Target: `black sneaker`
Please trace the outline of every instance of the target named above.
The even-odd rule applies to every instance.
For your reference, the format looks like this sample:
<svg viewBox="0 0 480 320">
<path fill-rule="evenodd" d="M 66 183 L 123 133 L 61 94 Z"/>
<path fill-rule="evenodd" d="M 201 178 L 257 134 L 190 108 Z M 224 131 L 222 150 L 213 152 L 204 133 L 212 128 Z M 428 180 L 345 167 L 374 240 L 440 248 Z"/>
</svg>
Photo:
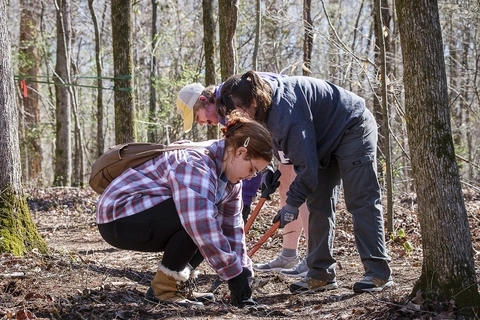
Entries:
<svg viewBox="0 0 480 320">
<path fill-rule="evenodd" d="M 355 283 L 353 287 L 353 291 L 356 293 L 373 292 L 378 292 L 382 291 L 387 288 L 392 287 L 395 283 L 391 280 L 384 280 L 376 278 L 369 276 L 365 276 L 362 280 Z"/>
<path fill-rule="evenodd" d="M 311 293 L 329 290 L 337 289 L 338 287 L 336 280 L 327 281 L 323 280 L 319 280 L 311 278 L 306 278 L 301 281 L 293 283 L 290 287 L 290 291 L 295 294 L 300 293 Z"/>
</svg>

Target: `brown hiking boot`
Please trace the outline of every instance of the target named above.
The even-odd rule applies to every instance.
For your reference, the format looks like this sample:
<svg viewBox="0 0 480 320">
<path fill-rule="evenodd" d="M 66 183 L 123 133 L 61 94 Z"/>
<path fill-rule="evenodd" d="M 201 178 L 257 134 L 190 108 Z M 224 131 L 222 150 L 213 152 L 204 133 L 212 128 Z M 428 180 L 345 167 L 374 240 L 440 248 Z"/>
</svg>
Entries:
<svg viewBox="0 0 480 320">
<path fill-rule="evenodd" d="M 151 284 L 151 286 L 147 291 L 145 295 L 145 300 L 155 303 L 169 303 L 184 306 L 203 306 L 202 302 L 187 299 L 179 290 L 179 282 L 184 282 L 189 278 L 184 271 L 180 272 L 172 271 L 160 264 L 159 267 Z"/>
</svg>

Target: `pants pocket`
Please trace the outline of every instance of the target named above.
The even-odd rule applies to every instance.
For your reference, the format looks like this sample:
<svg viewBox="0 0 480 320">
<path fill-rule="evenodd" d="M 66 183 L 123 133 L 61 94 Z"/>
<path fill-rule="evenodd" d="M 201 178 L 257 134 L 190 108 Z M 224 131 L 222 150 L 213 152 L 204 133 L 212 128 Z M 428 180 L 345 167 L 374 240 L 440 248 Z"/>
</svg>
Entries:
<svg viewBox="0 0 480 320">
<path fill-rule="evenodd" d="M 346 196 L 353 196 L 363 194 L 369 190 L 378 190 L 379 187 L 376 175 L 376 170 L 374 161 L 375 157 L 371 154 L 368 154 L 358 157 L 342 159 L 339 164 L 340 164 L 341 173 L 344 191 Z"/>
</svg>

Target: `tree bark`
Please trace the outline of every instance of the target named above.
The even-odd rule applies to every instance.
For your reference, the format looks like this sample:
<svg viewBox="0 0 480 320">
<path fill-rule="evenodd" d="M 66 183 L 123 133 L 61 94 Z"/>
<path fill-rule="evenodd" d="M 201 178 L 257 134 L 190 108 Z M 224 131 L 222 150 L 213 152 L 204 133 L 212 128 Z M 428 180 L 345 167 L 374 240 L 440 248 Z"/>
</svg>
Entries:
<svg viewBox="0 0 480 320">
<path fill-rule="evenodd" d="M 21 7 L 20 36 L 20 43 L 19 54 L 23 63 L 19 65 L 20 78 L 26 77 L 20 80 L 20 86 L 22 97 L 23 108 L 21 124 L 21 130 L 24 143 L 23 149 L 21 154 L 24 165 L 23 175 L 24 181 L 31 183 L 37 182 L 40 177 L 42 157 L 39 134 L 40 114 L 38 88 L 38 76 L 39 58 L 37 46 L 39 39 L 38 32 L 40 23 L 38 15 L 39 9 L 39 5 L 37 1 L 27 0 L 21 0 Z"/>
<path fill-rule="evenodd" d="M 85 174 L 84 165 L 84 147 L 83 134 L 82 129 L 80 123 L 80 111 L 78 107 L 78 97 L 76 88 L 77 82 L 72 80 L 72 86 L 68 86 L 68 91 L 70 95 L 72 104 L 72 110 L 74 129 L 74 153 L 73 164 L 72 185 L 78 187 L 84 187 L 84 178 Z M 77 78 L 78 74 L 75 73 L 69 78 L 73 80 Z M 72 63 L 72 69 L 75 71 L 79 69 Z"/>
<path fill-rule="evenodd" d="M 101 59 L 100 32 L 98 23 L 97 19 L 93 5 L 93 0 L 88 0 L 89 9 L 92 19 L 94 30 L 95 52 L 95 58 L 96 72 L 98 80 L 96 81 L 97 87 L 97 113 L 96 111 L 97 119 L 97 131 L 96 140 L 97 144 L 96 155 L 97 157 L 104 153 L 105 145 L 104 120 L 103 90 L 103 71 Z"/>
<path fill-rule="evenodd" d="M 328 53 L 328 58 L 329 66 L 328 64 L 329 74 L 329 78 L 333 81 L 338 82 L 341 78 L 338 71 L 339 65 L 339 57 L 342 55 L 338 52 L 341 51 L 332 41 L 329 41 L 327 55 Z M 328 3 L 330 15 L 329 19 L 332 21 L 335 21 L 340 13 L 339 4 L 339 0 L 330 0 Z M 335 38 L 335 31 L 330 27 L 328 31 L 329 33 L 329 38 Z"/>
<path fill-rule="evenodd" d="M 149 110 L 149 114 L 148 118 L 149 120 L 147 137 L 149 142 L 156 142 L 157 116 L 157 94 L 156 89 L 157 67 L 157 61 L 156 57 L 157 51 L 158 41 L 157 14 L 158 7 L 157 0 L 151 0 L 152 8 L 151 31 L 152 52 L 150 62 L 150 89 Z"/>
<path fill-rule="evenodd" d="M 383 177 L 386 182 L 387 206 L 387 232 L 392 233 L 394 228 L 393 219 L 393 186 L 392 167 L 391 152 L 388 101 L 387 88 L 387 47 L 384 34 L 384 29 L 390 18 L 388 4 L 387 0 L 374 0 L 374 9 L 376 41 L 375 49 L 376 53 L 376 65 L 380 67 L 378 74 L 378 81 L 379 85 L 374 100 L 374 108 L 376 108 L 375 116 L 379 125 L 379 134 L 381 143 L 378 147 L 385 164 L 385 170 L 380 161 L 378 171 Z"/>
<path fill-rule="evenodd" d="M 219 27 L 220 54 L 221 77 L 223 82 L 229 77 L 236 73 L 236 58 L 235 37 L 238 13 L 238 0 L 219 0 Z"/>
<path fill-rule="evenodd" d="M 7 0 L 0 0 L 0 80 L 0 127 L 0 153 L 2 157 L 0 164 L 0 253 L 12 253 L 16 255 L 22 255 L 36 247 L 42 253 L 47 253 L 47 246 L 39 234 L 35 225 L 32 220 L 22 188 L 21 181 L 21 168 L 18 132 L 18 114 L 14 88 L 11 49 L 11 43 L 7 21 Z"/>
<path fill-rule="evenodd" d="M 261 2 L 261 1 L 262 0 L 256 0 L 255 3 L 255 19 L 256 23 L 255 30 L 255 36 L 253 53 L 252 58 L 252 69 L 254 70 L 258 70 L 258 55 L 259 51 L 261 34 L 262 26 Z"/>
<path fill-rule="evenodd" d="M 385 78 L 387 71 L 387 66 L 386 51 L 388 48 L 387 40 L 384 36 L 385 30 L 389 28 L 388 22 L 390 19 L 390 14 L 388 4 L 388 0 L 373 0 L 373 14 L 374 18 L 373 22 L 374 26 L 375 43 L 374 50 L 374 58 L 375 66 L 379 68 L 383 68 L 384 72 L 380 71 L 376 72 L 377 76 L 377 83 L 386 82 Z M 381 99 L 377 98 L 382 96 L 382 92 L 383 88 L 380 84 L 376 90 L 373 102 L 373 109 L 375 117 L 379 126 L 378 133 L 379 133 L 378 146 L 381 156 L 385 151 L 385 121 Z M 385 50 L 385 54 L 382 55 L 381 49 Z M 378 172 L 382 175 L 382 170 Z"/>
<path fill-rule="evenodd" d="M 114 84 L 115 90 L 114 97 L 115 119 L 115 136 L 116 144 L 127 142 L 131 142 L 136 140 L 135 127 L 135 113 L 133 89 L 133 65 L 132 42 L 132 7 L 131 0 L 112 0 L 111 5 L 113 54 L 114 66 L 114 75 L 115 79 Z"/>
<path fill-rule="evenodd" d="M 304 33 L 303 58 L 303 64 L 302 71 L 304 76 L 310 76 L 311 72 L 311 63 L 313 43 L 313 21 L 311 17 L 311 0 L 304 0 L 303 10 L 304 28 L 305 32 Z"/>
<path fill-rule="evenodd" d="M 216 25 L 214 17 L 213 6 L 213 0 L 202 0 L 203 19 L 204 41 L 205 61 L 205 86 L 214 85 L 216 84 L 215 57 L 215 39 Z M 208 126 L 207 133 L 207 139 L 216 139 L 218 136 L 218 125 Z"/>
<path fill-rule="evenodd" d="M 213 0 L 202 0 L 203 19 L 204 41 L 205 61 L 205 86 L 216 84 L 215 57 L 215 42 L 216 26 L 213 9 Z"/>
<path fill-rule="evenodd" d="M 418 212 L 422 238 L 423 254 L 422 273 L 411 294 L 424 293 L 424 298 L 446 301 L 454 300 L 460 313 L 469 315 L 478 314 L 480 300 L 477 285 L 469 225 L 460 182 L 451 132 L 447 84 L 437 0 L 397 0 L 396 5 L 399 23 L 404 67 L 405 100 L 407 129 L 415 188 L 417 193 Z"/>
<path fill-rule="evenodd" d="M 72 167 L 71 126 L 71 97 L 67 87 L 71 82 L 70 73 L 71 51 L 72 53 L 71 45 L 72 33 L 70 15 L 70 0 L 57 0 L 57 48 L 55 74 L 54 78 L 56 83 L 55 87 L 56 99 L 56 137 L 55 160 L 55 170 L 54 185 L 61 186 L 71 186 Z"/>
</svg>

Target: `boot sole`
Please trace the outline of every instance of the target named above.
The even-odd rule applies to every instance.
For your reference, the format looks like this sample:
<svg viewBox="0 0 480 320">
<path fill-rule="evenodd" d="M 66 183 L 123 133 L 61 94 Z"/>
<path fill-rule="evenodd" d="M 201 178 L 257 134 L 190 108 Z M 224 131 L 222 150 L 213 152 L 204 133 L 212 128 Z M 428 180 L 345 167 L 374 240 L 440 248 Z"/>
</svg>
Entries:
<svg viewBox="0 0 480 320">
<path fill-rule="evenodd" d="M 308 272 L 309 271 L 307 271 L 300 273 L 290 273 L 281 271 L 280 273 L 285 276 L 297 278 L 305 278 L 307 276 Z"/>
<path fill-rule="evenodd" d="M 309 289 L 307 285 L 307 287 L 302 287 L 299 286 L 295 288 L 293 283 L 290 287 L 290 292 L 294 294 L 309 294 L 330 290 L 338 289 L 338 284 L 336 283 L 331 283 L 321 287 L 313 289 Z"/>
<path fill-rule="evenodd" d="M 178 302 L 162 301 L 157 299 L 153 300 L 145 297 L 144 300 L 149 303 L 151 304 L 160 305 L 174 305 L 183 307 L 196 306 L 202 307 L 205 305 L 201 302 L 197 302 L 193 301 L 187 302 Z"/>
<path fill-rule="evenodd" d="M 354 293 L 361 294 L 361 293 L 372 292 L 380 292 L 393 286 L 394 284 L 394 282 L 392 281 L 388 281 L 388 282 L 381 286 L 377 287 L 361 287 L 362 284 L 356 284 L 356 286 L 354 285 L 353 289 Z"/>
<path fill-rule="evenodd" d="M 184 307 L 191 306 L 204 306 L 204 304 L 203 303 L 199 301 L 187 300 L 189 302 L 176 302 L 170 301 L 160 300 L 151 294 L 150 290 L 151 288 L 148 289 L 144 297 L 144 300 L 152 304 L 162 305 L 163 304 L 168 305 L 166 304 L 171 304 Z"/>
</svg>

